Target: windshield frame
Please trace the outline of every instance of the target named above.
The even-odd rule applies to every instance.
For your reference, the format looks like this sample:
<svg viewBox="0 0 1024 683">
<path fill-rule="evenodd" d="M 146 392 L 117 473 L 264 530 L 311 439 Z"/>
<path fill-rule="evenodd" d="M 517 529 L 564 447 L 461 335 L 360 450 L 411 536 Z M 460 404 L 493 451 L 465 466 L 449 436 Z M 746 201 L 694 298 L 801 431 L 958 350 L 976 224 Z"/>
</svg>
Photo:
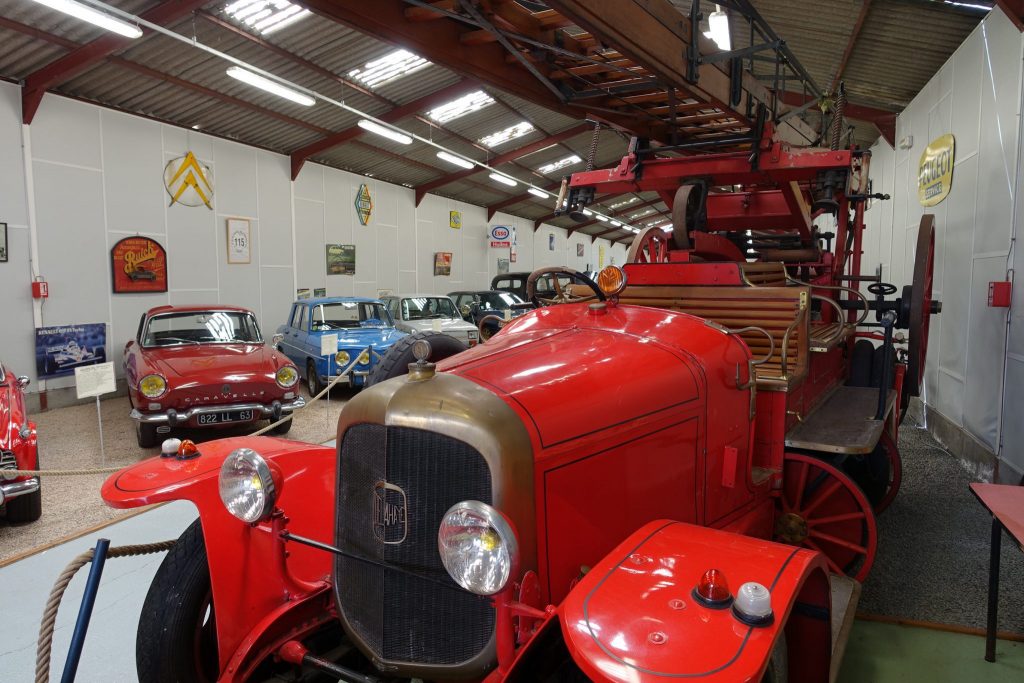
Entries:
<svg viewBox="0 0 1024 683">
<path fill-rule="evenodd" d="M 147 317 L 139 341 L 140 346 L 147 349 L 170 348 L 178 348 L 188 346 L 218 345 L 233 344 L 260 345 L 266 344 L 261 329 L 255 315 L 251 311 L 227 309 L 205 309 L 192 311 L 170 311 Z M 218 313 L 233 315 L 244 316 L 251 319 L 256 339 L 252 341 L 225 340 L 180 342 L 171 344 L 146 343 L 151 325 L 154 321 L 165 318 L 206 315 L 211 315 Z"/>
<path fill-rule="evenodd" d="M 431 295 L 429 296 L 417 296 L 401 297 L 399 304 L 399 309 L 401 317 L 404 322 L 415 322 L 425 320 L 462 320 L 462 316 L 451 297 L 440 295 Z M 446 301 L 451 308 L 451 314 L 445 317 L 409 317 L 410 309 L 408 302 L 418 300 L 430 300 L 432 299 Z"/>
<path fill-rule="evenodd" d="M 394 321 L 384 302 L 380 301 L 327 301 L 309 305 L 310 327 L 309 332 L 330 332 L 348 330 L 394 328 Z M 366 321 L 358 318 L 355 326 L 349 327 L 343 326 L 326 329 L 313 326 L 324 322 L 323 308 L 333 306 L 339 306 L 343 308 L 352 307 L 357 309 L 364 306 L 371 307 L 384 314 L 384 317 L 373 318 L 383 321 L 381 326 L 370 326 L 361 324 Z M 321 314 L 319 322 L 317 318 L 318 308 Z"/>
</svg>

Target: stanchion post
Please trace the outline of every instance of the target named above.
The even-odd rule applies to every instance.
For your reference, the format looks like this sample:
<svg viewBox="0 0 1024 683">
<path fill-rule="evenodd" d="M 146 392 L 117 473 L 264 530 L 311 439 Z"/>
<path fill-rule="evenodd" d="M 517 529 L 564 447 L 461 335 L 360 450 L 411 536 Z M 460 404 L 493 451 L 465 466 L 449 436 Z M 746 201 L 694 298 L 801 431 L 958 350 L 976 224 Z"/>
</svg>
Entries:
<svg viewBox="0 0 1024 683">
<path fill-rule="evenodd" d="M 101 451 L 101 467 L 106 467 L 105 462 L 105 447 L 104 442 L 100 398 L 98 394 L 95 398 L 96 402 L 99 432 L 99 436 Z"/>
<path fill-rule="evenodd" d="M 110 542 L 108 539 L 101 538 L 97 541 L 79 612 L 60 683 L 74 683 L 85 639 L 92 613 Z"/>
</svg>

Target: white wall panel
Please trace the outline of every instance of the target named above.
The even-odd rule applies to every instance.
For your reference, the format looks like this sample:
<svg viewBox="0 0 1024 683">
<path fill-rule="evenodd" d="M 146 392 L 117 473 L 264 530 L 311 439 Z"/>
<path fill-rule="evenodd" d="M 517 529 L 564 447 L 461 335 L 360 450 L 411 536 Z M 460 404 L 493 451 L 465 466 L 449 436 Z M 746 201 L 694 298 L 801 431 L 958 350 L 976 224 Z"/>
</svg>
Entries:
<svg viewBox="0 0 1024 683">
<path fill-rule="evenodd" d="M 291 268 L 263 267 L 261 271 L 261 296 L 263 313 L 259 319 L 265 339 L 269 340 L 278 327 L 284 323 L 290 311 L 290 306 L 295 298 L 293 286 L 293 274 Z"/>
<path fill-rule="evenodd" d="M 4 322 L 0 327 L 0 359 L 10 371 L 35 378 L 34 329 L 32 323 L 32 301 L 30 293 L 29 233 L 27 228 L 9 224 L 7 233 L 9 261 L 0 265 L 0 292 Z M 5 163 L 0 159 L 0 167 Z"/>
<path fill-rule="evenodd" d="M 258 194 L 254 190 L 257 186 L 257 177 L 258 169 L 256 161 L 257 149 L 229 141 L 217 139 L 213 141 L 213 156 L 216 161 L 215 186 L 215 195 L 218 213 L 225 215 L 252 218 L 258 215 Z"/>
<path fill-rule="evenodd" d="M 46 95 L 32 123 L 33 152 L 34 158 L 97 169 L 102 167 L 100 133 L 100 108 L 68 98 Z"/>
<path fill-rule="evenodd" d="M 324 202 L 300 198 L 296 196 L 294 200 L 295 234 L 296 256 L 295 260 L 297 287 L 312 289 L 326 287 L 326 258 L 324 232 Z M 357 251 L 357 270 L 359 255 Z"/>
<path fill-rule="evenodd" d="M 26 198 L 25 173 L 23 159 L 20 92 L 17 85 L 0 81 L 0 147 L 4 152 L 0 157 L 0 221 L 13 225 L 27 226 L 28 216 Z"/>
<path fill-rule="evenodd" d="M 289 158 L 263 151 L 257 151 L 257 184 L 259 227 L 257 238 L 261 246 L 262 265 L 292 266 L 292 215 Z"/>
<path fill-rule="evenodd" d="M 1005 355 L 1006 309 L 987 307 L 987 287 L 989 282 L 1002 279 L 1005 275 L 1006 265 L 1005 257 L 976 258 L 974 262 L 971 294 L 971 310 L 969 327 L 971 338 L 968 348 L 966 383 L 964 399 L 964 426 L 994 452 L 998 452 L 997 439 L 1002 398 L 1003 364 Z"/>
</svg>

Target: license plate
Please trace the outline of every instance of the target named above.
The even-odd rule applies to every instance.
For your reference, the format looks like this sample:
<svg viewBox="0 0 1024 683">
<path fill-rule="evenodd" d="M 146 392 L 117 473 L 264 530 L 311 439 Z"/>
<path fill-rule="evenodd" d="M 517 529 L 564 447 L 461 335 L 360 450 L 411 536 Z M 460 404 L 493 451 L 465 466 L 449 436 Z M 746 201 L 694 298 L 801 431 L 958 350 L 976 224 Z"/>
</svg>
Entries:
<svg viewBox="0 0 1024 683">
<path fill-rule="evenodd" d="M 198 425 L 206 425 L 236 422 L 245 422 L 253 420 L 253 410 L 241 410 L 239 411 L 227 411 L 216 413 L 203 413 L 198 415 L 197 419 Z"/>
</svg>

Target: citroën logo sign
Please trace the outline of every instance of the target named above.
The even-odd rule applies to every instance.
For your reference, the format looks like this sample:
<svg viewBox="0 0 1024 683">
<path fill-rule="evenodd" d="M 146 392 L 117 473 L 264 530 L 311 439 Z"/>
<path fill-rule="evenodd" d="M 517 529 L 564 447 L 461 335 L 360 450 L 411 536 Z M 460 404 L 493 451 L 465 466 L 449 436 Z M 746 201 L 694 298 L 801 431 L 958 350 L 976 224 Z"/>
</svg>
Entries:
<svg viewBox="0 0 1024 683">
<path fill-rule="evenodd" d="M 210 167 L 200 164 L 193 152 L 189 151 L 184 156 L 173 159 L 164 167 L 164 181 L 165 187 L 171 199 L 170 206 L 176 203 L 192 207 L 203 205 L 212 210 L 212 199 L 213 195 L 212 174 Z"/>
</svg>

